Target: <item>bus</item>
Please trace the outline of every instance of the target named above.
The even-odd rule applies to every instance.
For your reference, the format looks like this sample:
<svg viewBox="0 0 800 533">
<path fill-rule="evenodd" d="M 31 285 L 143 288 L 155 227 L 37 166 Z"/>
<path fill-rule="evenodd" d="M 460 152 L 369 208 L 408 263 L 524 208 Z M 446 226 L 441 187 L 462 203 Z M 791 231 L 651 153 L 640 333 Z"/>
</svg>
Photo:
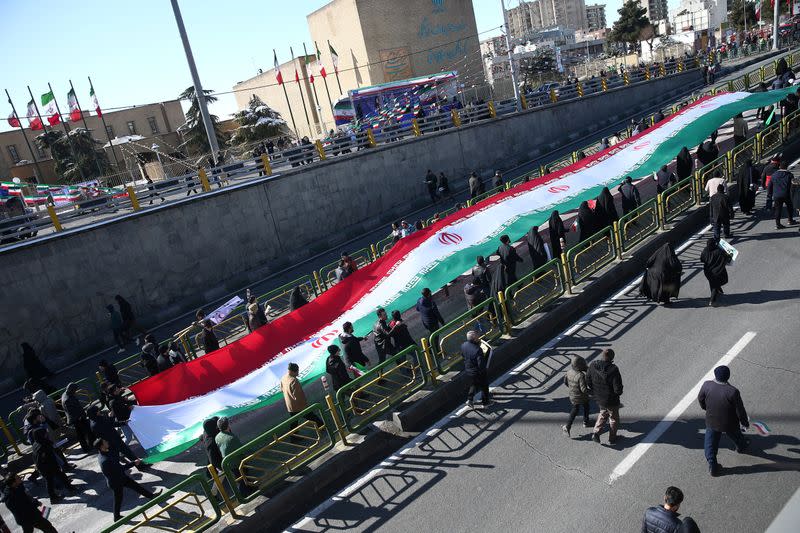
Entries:
<svg viewBox="0 0 800 533">
<path fill-rule="evenodd" d="M 351 90 L 334 105 L 334 117 L 337 128 L 362 130 L 368 127 L 381 128 L 387 125 L 407 124 L 414 118 L 462 107 L 458 97 L 459 93 L 458 76 L 457 71 L 448 71 L 434 74 L 385 83 Z"/>
</svg>

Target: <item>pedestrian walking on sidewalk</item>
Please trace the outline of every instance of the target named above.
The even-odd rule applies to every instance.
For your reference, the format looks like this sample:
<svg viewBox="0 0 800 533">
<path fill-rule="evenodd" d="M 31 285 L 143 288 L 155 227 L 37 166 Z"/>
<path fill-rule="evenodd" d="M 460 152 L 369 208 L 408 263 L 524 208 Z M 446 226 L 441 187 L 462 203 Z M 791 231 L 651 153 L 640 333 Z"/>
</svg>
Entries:
<svg viewBox="0 0 800 533">
<path fill-rule="evenodd" d="M 641 197 L 636 185 L 633 184 L 631 176 L 627 176 L 622 184 L 618 188 L 621 198 L 621 205 L 623 213 L 623 216 L 636 209 L 641 205 Z"/>
<path fill-rule="evenodd" d="M 467 340 L 461 345 L 461 353 L 464 359 L 465 369 L 465 373 L 470 379 L 470 385 L 466 404 L 471 410 L 474 406 L 474 402 L 475 393 L 480 389 L 482 397 L 482 404 L 484 407 L 491 404 L 487 370 L 488 356 L 483 350 L 480 344 L 480 336 L 475 330 L 469 330 L 466 336 Z"/>
<path fill-rule="evenodd" d="M 684 498 L 682 491 L 678 487 L 671 486 L 667 488 L 662 505 L 649 507 L 645 512 L 641 529 L 641 533 L 677 533 L 682 526 L 678 511 Z"/>
<path fill-rule="evenodd" d="M 608 420 L 609 423 L 609 444 L 615 444 L 620 421 L 619 417 L 620 397 L 623 392 L 623 385 L 619 369 L 614 363 L 615 351 L 608 348 L 603 350 L 601 358 L 592 362 L 587 372 L 587 384 L 590 396 L 593 396 L 600 409 L 594 428 L 592 438 L 595 442 L 600 443 L 599 435 Z"/>
<path fill-rule="evenodd" d="M 299 366 L 295 363 L 289 363 L 287 373 L 281 378 L 280 387 L 283 394 L 288 414 L 290 418 L 308 408 L 308 402 L 300 381 L 298 378 L 299 372 Z M 304 414 L 304 418 L 320 427 L 324 425 L 322 421 L 314 412 Z M 297 422 L 295 421 L 292 427 L 297 427 Z"/>
<path fill-rule="evenodd" d="M 730 368 L 723 365 L 714 369 L 714 379 L 704 382 L 698 396 L 699 405 L 705 412 L 706 427 L 704 443 L 704 451 L 711 477 L 716 477 L 721 473 L 722 467 L 717 461 L 717 456 L 720 439 L 723 432 L 735 443 L 737 453 L 744 453 L 751 441 L 743 436 L 740 426 L 745 428 L 749 427 L 749 420 L 739 390 L 728 383 L 730 376 Z"/>
<path fill-rule="evenodd" d="M 572 358 L 571 367 L 567 371 L 564 377 L 564 384 L 568 387 L 569 393 L 569 399 L 572 405 L 567 424 L 563 425 L 562 429 L 567 436 L 570 436 L 570 431 L 573 423 L 581 407 L 583 408 L 583 426 L 587 428 L 593 427 L 589 419 L 589 390 L 587 385 L 586 372 L 588 368 L 587 364 L 584 358 L 579 355 L 574 355 Z"/>
<path fill-rule="evenodd" d="M 154 493 L 141 485 L 128 476 L 119 461 L 119 457 L 110 450 L 108 442 L 102 438 L 98 438 L 94 443 L 99 453 L 98 460 L 101 471 L 103 475 L 106 479 L 107 485 L 112 490 L 114 497 L 113 510 L 114 522 L 121 520 L 121 507 L 123 496 L 123 492 L 125 488 L 130 489 L 150 500 L 161 493 L 161 489 Z"/>
<path fill-rule="evenodd" d="M 775 229 L 781 229 L 785 227 L 781 223 L 783 205 L 786 205 L 788 216 L 788 222 L 791 226 L 797 224 L 794 218 L 794 206 L 792 200 L 792 181 L 794 177 L 792 173 L 787 170 L 787 160 L 781 159 L 778 171 L 774 172 L 767 187 L 768 195 L 773 198 L 775 214 Z"/>
<path fill-rule="evenodd" d="M 720 294 L 724 293 L 722 289 L 723 285 L 728 284 L 728 276 L 726 266 L 731 260 L 731 257 L 719 247 L 719 240 L 716 238 L 712 238 L 707 241 L 707 245 L 701 254 L 700 258 L 703 265 L 704 274 L 708 281 L 711 293 L 709 306 L 716 306 Z"/>
<path fill-rule="evenodd" d="M 17 473 L 12 471 L 7 474 L 3 481 L 2 497 L 0 498 L 5 504 L 24 533 L 32 532 L 35 528 L 46 533 L 57 533 L 56 529 L 42 514 L 40 510 L 41 502 L 31 496 L 26 490 L 22 480 Z"/>
<path fill-rule="evenodd" d="M 430 289 L 426 287 L 422 289 L 421 297 L 417 300 L 416 309 L 419 313 L 423 326 L 431 333 L 435 332 L 440 326 L 444 326 L 445 322 L 440 312 L 436 303 L 433 299 L 432 294 Z"/>
<path fill-rule="evenodd" d="M 726 194 L 724 185 L 721 183 L 717 185 L 715 193 L 710 197 L 709 204 L 709 216 L 714 238 L 719 240 L 721 231 L 724 229 L 724 234 L 726 238 L 731 238 L 730 222 L 733 217 L 733 208 Z"/>
</svg>

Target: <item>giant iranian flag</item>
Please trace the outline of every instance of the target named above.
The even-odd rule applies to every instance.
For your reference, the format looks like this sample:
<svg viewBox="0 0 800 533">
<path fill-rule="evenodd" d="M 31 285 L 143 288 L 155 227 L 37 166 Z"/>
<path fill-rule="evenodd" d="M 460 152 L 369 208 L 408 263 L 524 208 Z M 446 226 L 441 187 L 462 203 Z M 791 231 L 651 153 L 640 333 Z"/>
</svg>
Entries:
<svg viewBox="0 0 800 533">
<path fill-rule="evenodd" d="M 616 185 L 628 175 L 636 179 L 648 176 L 673 159 L 683 146 L 694 147 L 739 112 L 772 104 L 797 88 L 760 93 L 725 93 L 699 100 L 641 134 L 561 170 L 529 182 L 457 212 L 399 241 L 386 255 L 353 274 L 301 308 L 212 353 L 170 369 L 130 387 L 140 404 L 133 409 L 130 425 L 152 462 L 174 455 L 195 443 L 201 434 L 202 421 L 212 416 L 231 416 L 272 404 L 280 397 L 279 381 L 289 362 L 297 362 L 303 382 L 317 380 L 325 371 L 326 347 L 335 341 L 343 322 L 352 321 L 358 336 L 370 331 L 378 307 L 404 310 L 413 306 L 423 287 L 438 288 L 468 270 L 477 255 L 488 255 L 495 250 L 501 233 L 519 239 L 534 225 L 545 224 L 553 208 L 564 212 L 577 208 L 581 201 L 595 198 L 603 187 Z"/>
</svg>

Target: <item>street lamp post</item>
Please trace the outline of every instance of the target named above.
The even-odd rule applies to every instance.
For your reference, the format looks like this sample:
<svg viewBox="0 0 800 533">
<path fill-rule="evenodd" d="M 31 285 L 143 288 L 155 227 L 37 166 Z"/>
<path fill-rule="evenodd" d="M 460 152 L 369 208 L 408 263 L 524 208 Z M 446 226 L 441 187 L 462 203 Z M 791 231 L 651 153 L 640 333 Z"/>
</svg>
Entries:
<svg viewBox="0 0 800 533">
<path fill-rule="evenodd" d="M 779 21 L 779 17 L 780 5 L 777 1 L 773 5 L 773 43 L 772 50 L 778 50 L 778 39 Z"/>
<path fill-rule="evenodd" d="M 521 104 L 519 88 L 517 81 L 516 70 L 514 66 L 513 55 L 513 51 L 511 47 L 509 34 L 510 30 L 507 13 L 505 7 L 504 0 L 501 0 L 501 7 L 503 11 L 505 30 L 505 41 L 508 53 L 508 60 L 509 62 L 515 101 L 517 111 L 521 111 Z"/>
<path fill-rule="evenodd" d="M 219 153 L 219 147 L 208 109 L 203 90 L 193 56 L 177 0 L 171 0 L 173 11 L 183 45 L 189 68 L 192 76 L 195 93 L 205 129 L 207 134 L 210 148 L 212 152 L 212 158 L 216 164 Z"/>
</svg>

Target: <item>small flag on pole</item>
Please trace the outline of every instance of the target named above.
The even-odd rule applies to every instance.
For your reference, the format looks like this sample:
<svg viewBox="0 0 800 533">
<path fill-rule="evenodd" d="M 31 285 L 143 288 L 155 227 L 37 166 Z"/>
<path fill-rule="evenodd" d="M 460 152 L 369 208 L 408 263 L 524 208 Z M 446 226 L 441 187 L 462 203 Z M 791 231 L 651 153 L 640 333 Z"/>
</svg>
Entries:
<svg viewBox="0 0 800 533">
<path fill-rule="evenodd" d="M 80 121 L 82 117 L 82 113 L 79 107 L 75 91 L 71 88 L 68 93 L 67 99 L 71 122 L 76 122 Z"/>
<path fill-rule="evenodd" d="M 275 50 L 273 50 L 274 54 L 274 67 L 276 79 L 278 84 L 281 85 L 283 84 L 283 79 L 282 75 L 280 71 L 280 67 L 278 62 L 277 57 Z"/>
<path fill-rule="evenodd" d="M 318 46 L 315 41 L 317 65 L 320 75 L 325 79 L 327 74 L 324 65 L 321 58 L 321 53 Z"/>
<path fill-rule="evenodd" d="M 758 434 L 762 436 L 768 436 L 770 433 L 770 428 L 763 422 L 758 421 L 754 421 L 750 424 Z"/>
<path fill-rule="evenodd" d="M 306 55 L 305 58 L 306 69 L 308 74 L 310 83 L 314 84 L 314 77 L 313 72 L 310 67 L 311 65 L 311 57 L 313 56 Z"/>
<path fill-rule="evenodd" d="M 19 127 L 20 123 L 18 118 L 15 113 L 12 112 L 9 116 L 8 119 L 8 124 L 12 127 Z"/>
<path fill-rule="evenodd" d="M 56 107 L 54 95 L 52 91 L 50 91 L 41 95 L 41 103 L 43 111 L 50 125 L 53 126 L 60 122 L 60 117 Z"/>
<path fill-rule="evenodd" d="M 27 105 L 27 114 L 26 116 L 29 122 L 30 128 L 32 130 L 43 130 L 43 125 L 37 114 L 34 100 L 30 100 Z"/>
<path fill-rule="evenodd" d="M 333 65 L 335 73 L 339 74 L 338 73 L 338 68 L 339 60 L 338 55 L 335 50 L 330 43 L 331 42 L 328 42 L 330 54 L 331 54 L 331 58 Z"/>
<path fill-rule="evenodd" d="M 94 90 L 92 85 L 90 89 L 90 99 L 98 117 L 102 116 L 102 112 L 97 98 Z"/>
</svg>

